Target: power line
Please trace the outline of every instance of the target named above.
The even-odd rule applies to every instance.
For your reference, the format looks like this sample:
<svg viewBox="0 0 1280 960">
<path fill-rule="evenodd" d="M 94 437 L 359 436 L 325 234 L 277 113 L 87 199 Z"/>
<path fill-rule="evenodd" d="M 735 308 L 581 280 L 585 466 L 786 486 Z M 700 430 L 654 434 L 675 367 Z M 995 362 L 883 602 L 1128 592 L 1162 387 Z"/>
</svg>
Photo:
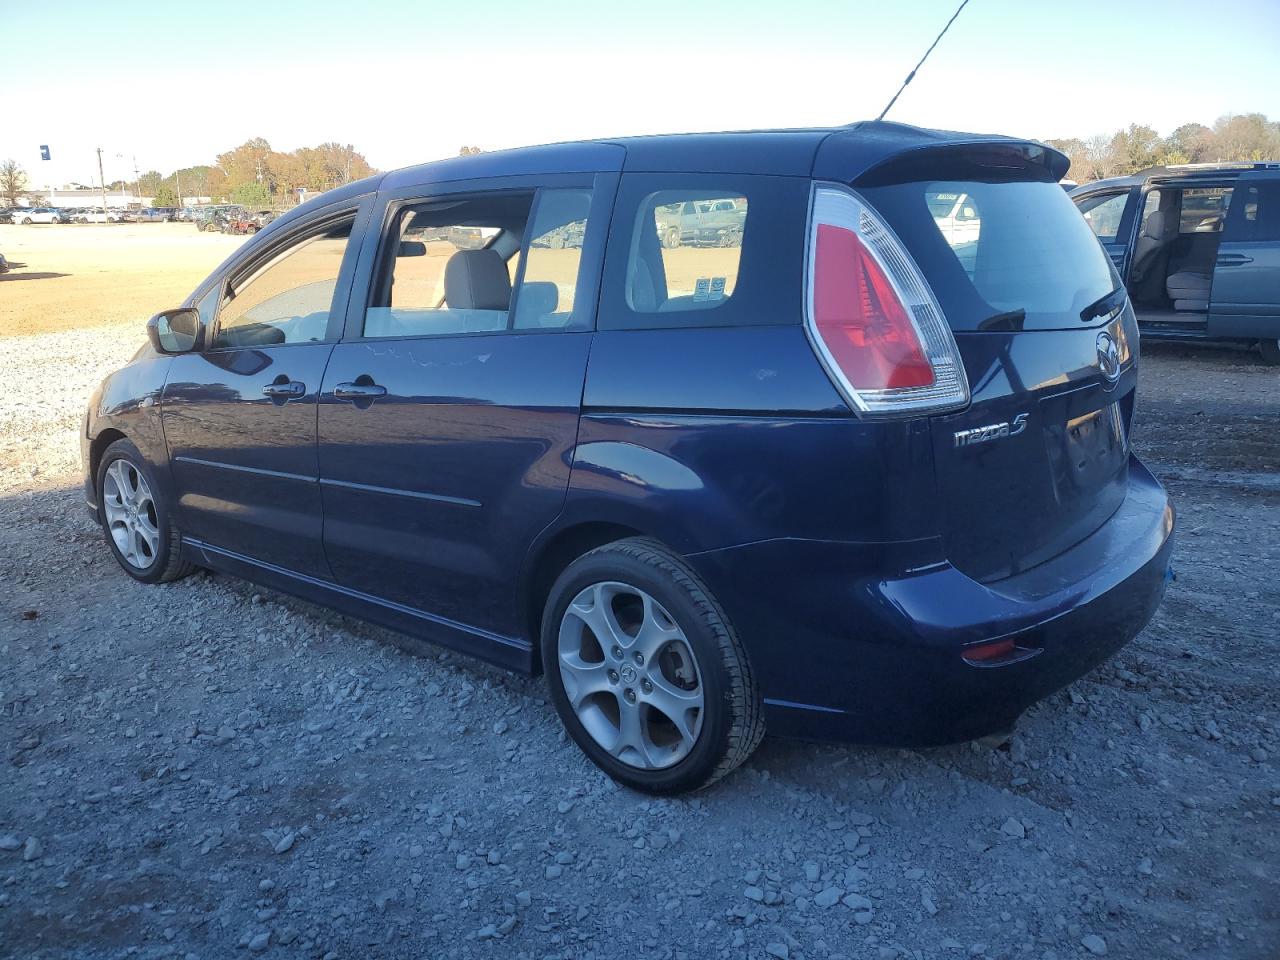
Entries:
<svg viewBox="0 0 1280 960">
<path fill-rule="evenodd" d="M 883 119 L 912 80 L 927 58 L 938 44 L 970 0 L 963 0 L 955 12 L 934 41 L 926 51 L 914 68 L 909 74 L 888 104 L 876 119 L 878 121 Z"/>
</svg>

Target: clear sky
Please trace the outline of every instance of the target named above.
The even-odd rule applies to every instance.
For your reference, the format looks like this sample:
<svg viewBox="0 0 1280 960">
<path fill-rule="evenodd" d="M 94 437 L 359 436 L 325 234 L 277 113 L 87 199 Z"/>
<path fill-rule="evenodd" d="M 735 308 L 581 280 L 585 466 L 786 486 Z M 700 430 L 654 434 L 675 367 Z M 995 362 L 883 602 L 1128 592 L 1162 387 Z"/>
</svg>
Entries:
<svg viewBox="0 0 1280 960">
<path fill-rule="evenodd" d="M 352 143 L 382 170 L 455 154 L 464 143 L 489 149 L 567 139 L 640 133 L 843 123 L 876 115 L 952 12 L 958 0 L 654 0 L 592 4 L 570 0 L 284 0 L 193 2 L 189 0 L 51 0 L 5 5 L 0 17 L 0 158 L 15 157 L 38 185 L 96 179 L 95 146 L 103 147 L 108 181 L 142 171 L 211 163 L 217 153 L 259 135 L 281 151 L 331 140 Z M 1280 119 L 1280 0 L 1242 0 L 1217 4 L 1179 0 L 972 0 L 889 117 L 908 123 L 1037 137 L 1086 136 L 1138 121 L 1166 134 L 1183 121 L 1210 123 L 1221 114 L 1259 111 Z M 42 165 L 37 149 L 50 143 L 55 159 Z"/>
</svg>

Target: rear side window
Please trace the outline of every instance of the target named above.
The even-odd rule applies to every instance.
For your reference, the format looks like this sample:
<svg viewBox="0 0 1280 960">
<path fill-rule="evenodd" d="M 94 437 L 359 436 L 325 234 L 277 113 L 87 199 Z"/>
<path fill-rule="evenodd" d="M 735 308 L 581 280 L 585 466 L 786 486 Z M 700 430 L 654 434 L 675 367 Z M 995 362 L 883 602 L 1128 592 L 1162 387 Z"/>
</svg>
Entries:
<svg viewBox="0 0 1280 960">
<path fill-rule="evenodd" d="M 649 195 L 642 203 L 628 266 L 627 292 L 629 307 L 640 312 L 714 309 L 731 297 L 736 284 L 748 214 L 747 197 L 726 195 L 724 191 L 697 191 L 695 196 L 687 196 L 684 191 L 660 191 Z M 649 258 L 644 255 L 655 237 L 661 251 L 662 271 L 651 271 Z"/>
<path fill-rule="evenodd" d="M 637 173 L 624 175 L 618 194 L 605 269 L 605 280 L 598 328 L 629 329 L 800 323 L 807 205 L 810 182 L 804 178 L 734 175 Z"/>
<path fill-rule="evenodd" d="M 909 183 L 864 189 L 862 194 L 886 219 L 906 245 L 929 282 L 953 330 L 1047 329 L 1074 328 L 1094 318 L 1091 310 L 1121 286 L 1118 276 L 1090 227 L 1058 185 L 1044 182 L 977 182 L 935 181 Z M 953 211 L 943 218 L 936 214 L 949 201 Z"/>
<path fill-rule="evenodd" d="M 1230 186 L 1214 186 L 1199 188 L 1188 188 L 1181 191 L 1181 211 L 1179 227 L 1179 233 L 1218 233 L 1222 231 L 1233 190 Z"/>
<path fill-rule="evenodd" d="M 1256 241 L 1280 241 L 1280 181 L 1243 185 L 1237 188 L 1237 197 L 1235 202 L 1240 208 L 1238 218 L 1228 233 L 1227 240 Z"/>
</svg>

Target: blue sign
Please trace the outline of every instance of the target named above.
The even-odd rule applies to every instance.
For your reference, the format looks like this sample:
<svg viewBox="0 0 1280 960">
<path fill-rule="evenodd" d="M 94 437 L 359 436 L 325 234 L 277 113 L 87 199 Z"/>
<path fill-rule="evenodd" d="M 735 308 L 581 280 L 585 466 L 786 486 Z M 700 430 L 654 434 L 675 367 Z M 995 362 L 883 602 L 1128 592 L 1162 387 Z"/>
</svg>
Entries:
<svg viewBox="0 0 1280 960">
<path fill-rule="evenodd" d="M 41 160 L 46 161 L 51 160 L 50 153 L 50 149 L 48 145 L 40 145 Z"/>
</svg>

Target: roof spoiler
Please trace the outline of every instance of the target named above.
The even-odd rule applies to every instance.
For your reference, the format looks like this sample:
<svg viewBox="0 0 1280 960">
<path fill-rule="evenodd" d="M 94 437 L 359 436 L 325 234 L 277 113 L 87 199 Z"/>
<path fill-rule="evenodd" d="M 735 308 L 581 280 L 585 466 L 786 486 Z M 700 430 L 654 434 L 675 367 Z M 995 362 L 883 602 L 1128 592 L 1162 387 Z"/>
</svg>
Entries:
<svg viewBox="0 0 1280 960">
<path fill-rule="evenodd" d="M 863 122 L 828 137 L 818 148 L 814 164 L 814 177 L 865 186 L 919 180 L 962 179 L 986 181 L 1013 180 L 1037 180 L 1057 183 L 1066 173 L 1071 163 L 1063 153 L 1035 141 L 998 136 L 933 130 L 886 122 Z"/>
</svg>

